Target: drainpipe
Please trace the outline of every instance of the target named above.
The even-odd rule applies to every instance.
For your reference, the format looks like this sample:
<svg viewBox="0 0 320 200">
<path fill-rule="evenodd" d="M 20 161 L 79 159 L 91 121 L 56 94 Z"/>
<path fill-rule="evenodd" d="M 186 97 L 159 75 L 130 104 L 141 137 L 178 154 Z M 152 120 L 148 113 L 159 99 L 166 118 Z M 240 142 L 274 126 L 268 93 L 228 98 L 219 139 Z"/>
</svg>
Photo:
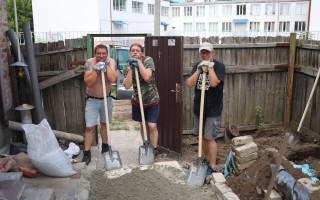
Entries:
<svg viewBox="0 0 320 200">
<path fill-rule="evenodd" d="M 40 95 L 40 91 L 36 69 L 36 65 L 35 61 L 33 45 L 31 34 L 30 23 L 24 23 L 23 28 L 24 35 L 25 37 L 25 41 L 27 52 L 27 58 L 30 70 L 31 83 L 32 87 L 32 94 L 34 102 L 35 109 L 37 121 L 35 122 L 39 123 L 45 118 L 45 114 L 43 109 L 42 106 Z"/>
<path fill-rule="evenodd" d="M 9 30 L 7 30 L 6 33 L 11 43 L 12 51 L 13 49 L 13 54 L 15 58 L 15 60 L 20 61 L 23 63 L 26 63 L 23 56 L 20 56 L 21 57 L 20 59 L 22 60 L 19 60 L 19 56 L 18 56 L 19 54 L 17 46 L 19 45 L 15 36 L 15 34 L 13 30 L 11 29 Z M 32 90 L 32 89 L 30 77 L 29 71 L 27 67 L 28 66 L 22 66 L 27 79 L 28 86 L 30 90 L 31 92 Z M 20 55 L 23 55 L 21 51 L 20 49 Z"/>
<path fill-rule="evenodd" d="M 3 68 L 0 68 L 0 113 L 1 123 L 7 127 L 8 127 L 9 123 L 7 117 L 5 109 L 5 105 L 4 92 L 2 81 L 3 77 Z"/>
</svg>

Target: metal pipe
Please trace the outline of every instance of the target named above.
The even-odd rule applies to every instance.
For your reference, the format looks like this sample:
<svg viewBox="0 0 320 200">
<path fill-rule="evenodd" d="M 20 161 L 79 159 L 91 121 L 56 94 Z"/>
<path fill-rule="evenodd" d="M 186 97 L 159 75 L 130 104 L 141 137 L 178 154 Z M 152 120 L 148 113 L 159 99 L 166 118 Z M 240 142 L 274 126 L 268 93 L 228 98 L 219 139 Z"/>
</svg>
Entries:
<svg viewBox="0 0 320 200">
<path fill-rule="evenodd" d="M 35 61 L 33 45 L 32 38 L 31 34 L 30 23 L 26 22 L 28 23 L 24 23 L 23 28 L 24 35 L 25 37 L 25 41 L 27 52 L 27 59 L 29 64 L 31 81 L 32 89 L 32 94 L 34 102 L 35 109 L 37 121 L 37 123 L 39 123 L 45 118 L 45 114 L 42 105 L 40 95 L 40 91 L 39 87 L 37 74 L 36 69 L 36 65 Z"/>
<path fill-rule="evenodd" d="M 7 118 L 5 106 L 4 91 L 2 82 L 3 76 L 3 68 L 0 68 L 0 115 L 1 121 L 3 125 L 8 126 L 9 123 Z"/>
<path fill-rule="evenodd" d="M 26 63 L 24 57 L 22 56 L 21 57 L 20 60 L 19 59 L 19 52 L 20 50 L 20 54 L 22 55 L 20 47 L 18 51 L 17 45 L 18 47 L 19 45 L 17 39 L 13 30 L 11 29 L 9 30 L 7 30 L 6 33 L 11 43 L 12 47 L 13 54 L 15 58 L 15 60 L 23 62 L 24 63 Z M 30 90 L 31 92 L 32 90 L 31 82 L 30 78 L 30 74 L 29 71 L 27 67 L 23 67 L 24 73 L 26 75 L 28 86 Z"/>
</svg>

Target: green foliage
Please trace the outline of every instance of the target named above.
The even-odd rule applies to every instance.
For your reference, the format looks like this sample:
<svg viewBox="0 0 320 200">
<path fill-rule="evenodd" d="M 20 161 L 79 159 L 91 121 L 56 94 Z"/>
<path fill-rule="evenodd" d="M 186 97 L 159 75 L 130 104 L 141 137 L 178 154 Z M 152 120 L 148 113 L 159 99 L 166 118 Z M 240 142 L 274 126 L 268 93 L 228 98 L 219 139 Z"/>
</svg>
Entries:
<svg viewBox="0 0 320 200">
<path fill-rule="evenodd" d="M 256 114 L 255 112 L 257 122 L 258 124 L 258 129 L 260 130 L 265 128 L 264 123 L 264 118 L 263 114 L 262 109 L 260 106 L 256 106 Z"/>
<path fill-rule="evenodd" d="M 313 34 L 312 34 L 309 32 L 300 32 L 299 35 L 299 39 L 304 40 L 312 40 L 313 38 Z"/>
<path fill-rule="evenodd" d="M 33 26 L 33 20 L 32 5 L 31 0 L 16 0 L 17 15 L 18 27 L 18 32 L 23 32 L 23 24 L 27 22 L 30 22 L 31 29 L 32 33 L 34 29 Z M 7 15 L 8 21 L 8 25 L 9 29 L 14 29 L 12 30 L 16 31 L 15 27 L 14 10 L 14 5 L 13 0 L 6 0 Z"/>
</svg>

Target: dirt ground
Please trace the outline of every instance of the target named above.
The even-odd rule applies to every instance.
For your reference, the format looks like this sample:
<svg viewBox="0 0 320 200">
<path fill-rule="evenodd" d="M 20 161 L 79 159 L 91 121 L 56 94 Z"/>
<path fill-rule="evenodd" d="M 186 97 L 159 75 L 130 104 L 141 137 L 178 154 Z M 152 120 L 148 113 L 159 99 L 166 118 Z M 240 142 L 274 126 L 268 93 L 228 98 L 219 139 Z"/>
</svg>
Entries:
<svg viewBox="0 0 320 200">
<path fill-rule="evenodd" d="M 207 178 L 205 185 L 198 187 L 191 187 L 186 185 L 185 181 L 188 170 L 189 164 L 196 161 L 197 155 L 197 138 L 192 135 L 183 135 L 183 142 L 182 155 L 178 155 L 173 152 L 160 148 L 159 155 L 156 162 L 177 160 L 182 168 L 181 170 L 170 167 L 163 167 L 156 166 L 148 170 L 133 169 L 132 172 L 115 179 L 107 179 L 103 171 L 96 171 L 91 178 L 91 187 L 89 199 L 171 199 L 175 200 L 182 199 L 216 199 L 216 198 Z M 270 164 L 276 164 L 274 155 L 265 149 L 269 148 L 274 148 L 279 150 L 286 132 L 292 131 L 281 128 L 273 128 L 275 129 L 240 132 L 240 136 L 247 135 L 251 135 L 258 146 L 258 160 L 248 168 L 240 172 L 238 176 L 232 174 L 227 177 L 227 185 L 238 195 L 240 199 L 263 199 L 262 195 L 259 191 L 267 189 L 271 176 Z M 310 144 L 301 142 L 293 147 L 288 145 L 285 158 L 282 163 L 286 171 L 292 175 L 296 180 L 308 176 L 302 173 L 300 169 L 294 169 L 291 163 L 298 164 L 308 164 L 314 170 L 314 174 L 319 178 L 320 170 L 320 148 L 319 144 Z M 137 130 L 141 127 L 135 122 L 131 121 L 131 109 L 129 101 L 114 101 L 113 121 L 111 126 L 111 130 Z M 218 150 L 217 164 L 224 164 L 230 149 L 230 145 L 225 142 L 223 137 L 217 140 Z M 312 194 L 311 199 L 315 199 L 320 196 L 320 192 Z"/>
</svg>

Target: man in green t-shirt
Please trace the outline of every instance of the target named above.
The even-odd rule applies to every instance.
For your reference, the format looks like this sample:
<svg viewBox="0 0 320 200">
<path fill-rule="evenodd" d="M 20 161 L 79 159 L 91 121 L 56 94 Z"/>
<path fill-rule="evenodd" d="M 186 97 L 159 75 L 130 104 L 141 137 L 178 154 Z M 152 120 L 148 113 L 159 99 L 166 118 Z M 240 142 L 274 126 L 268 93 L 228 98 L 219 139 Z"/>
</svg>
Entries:
<svg viewBox="0 0 320 200">
<path fill-rule="evenodd" d="M 130 55 L 134 61 L 134 65 L 129 66 L 124 70 L 125 77 L 123 81 L 123 84 L 127 90 L 133 85 L 133 90 L 134 90 L 131 102 L 132 104 L 132 119 L 136 121 L 142 122 L 140 108 L 137 86 L 134 70 L 135 66 L 138 70 L 139 80 L 140 84 L 142 100 L 144 109 L 145 120 L 150 134 L 150 141 L 154 148 L 155 154 L 157 153 L 158 135 L 157 122 L 159 115 L 160 110 L 159 99 L 159 94 L 156 86 L 155 71 L 155 66 L 152 58 L 147 56 L 143 56 L 144 52 L 144 48 L 138 43 L 135 43 L 130 46 Z M 141 123 L 141 134 L 143 142 L 148 139 L 144 137 L 142 126 Z"/>
</svg>

